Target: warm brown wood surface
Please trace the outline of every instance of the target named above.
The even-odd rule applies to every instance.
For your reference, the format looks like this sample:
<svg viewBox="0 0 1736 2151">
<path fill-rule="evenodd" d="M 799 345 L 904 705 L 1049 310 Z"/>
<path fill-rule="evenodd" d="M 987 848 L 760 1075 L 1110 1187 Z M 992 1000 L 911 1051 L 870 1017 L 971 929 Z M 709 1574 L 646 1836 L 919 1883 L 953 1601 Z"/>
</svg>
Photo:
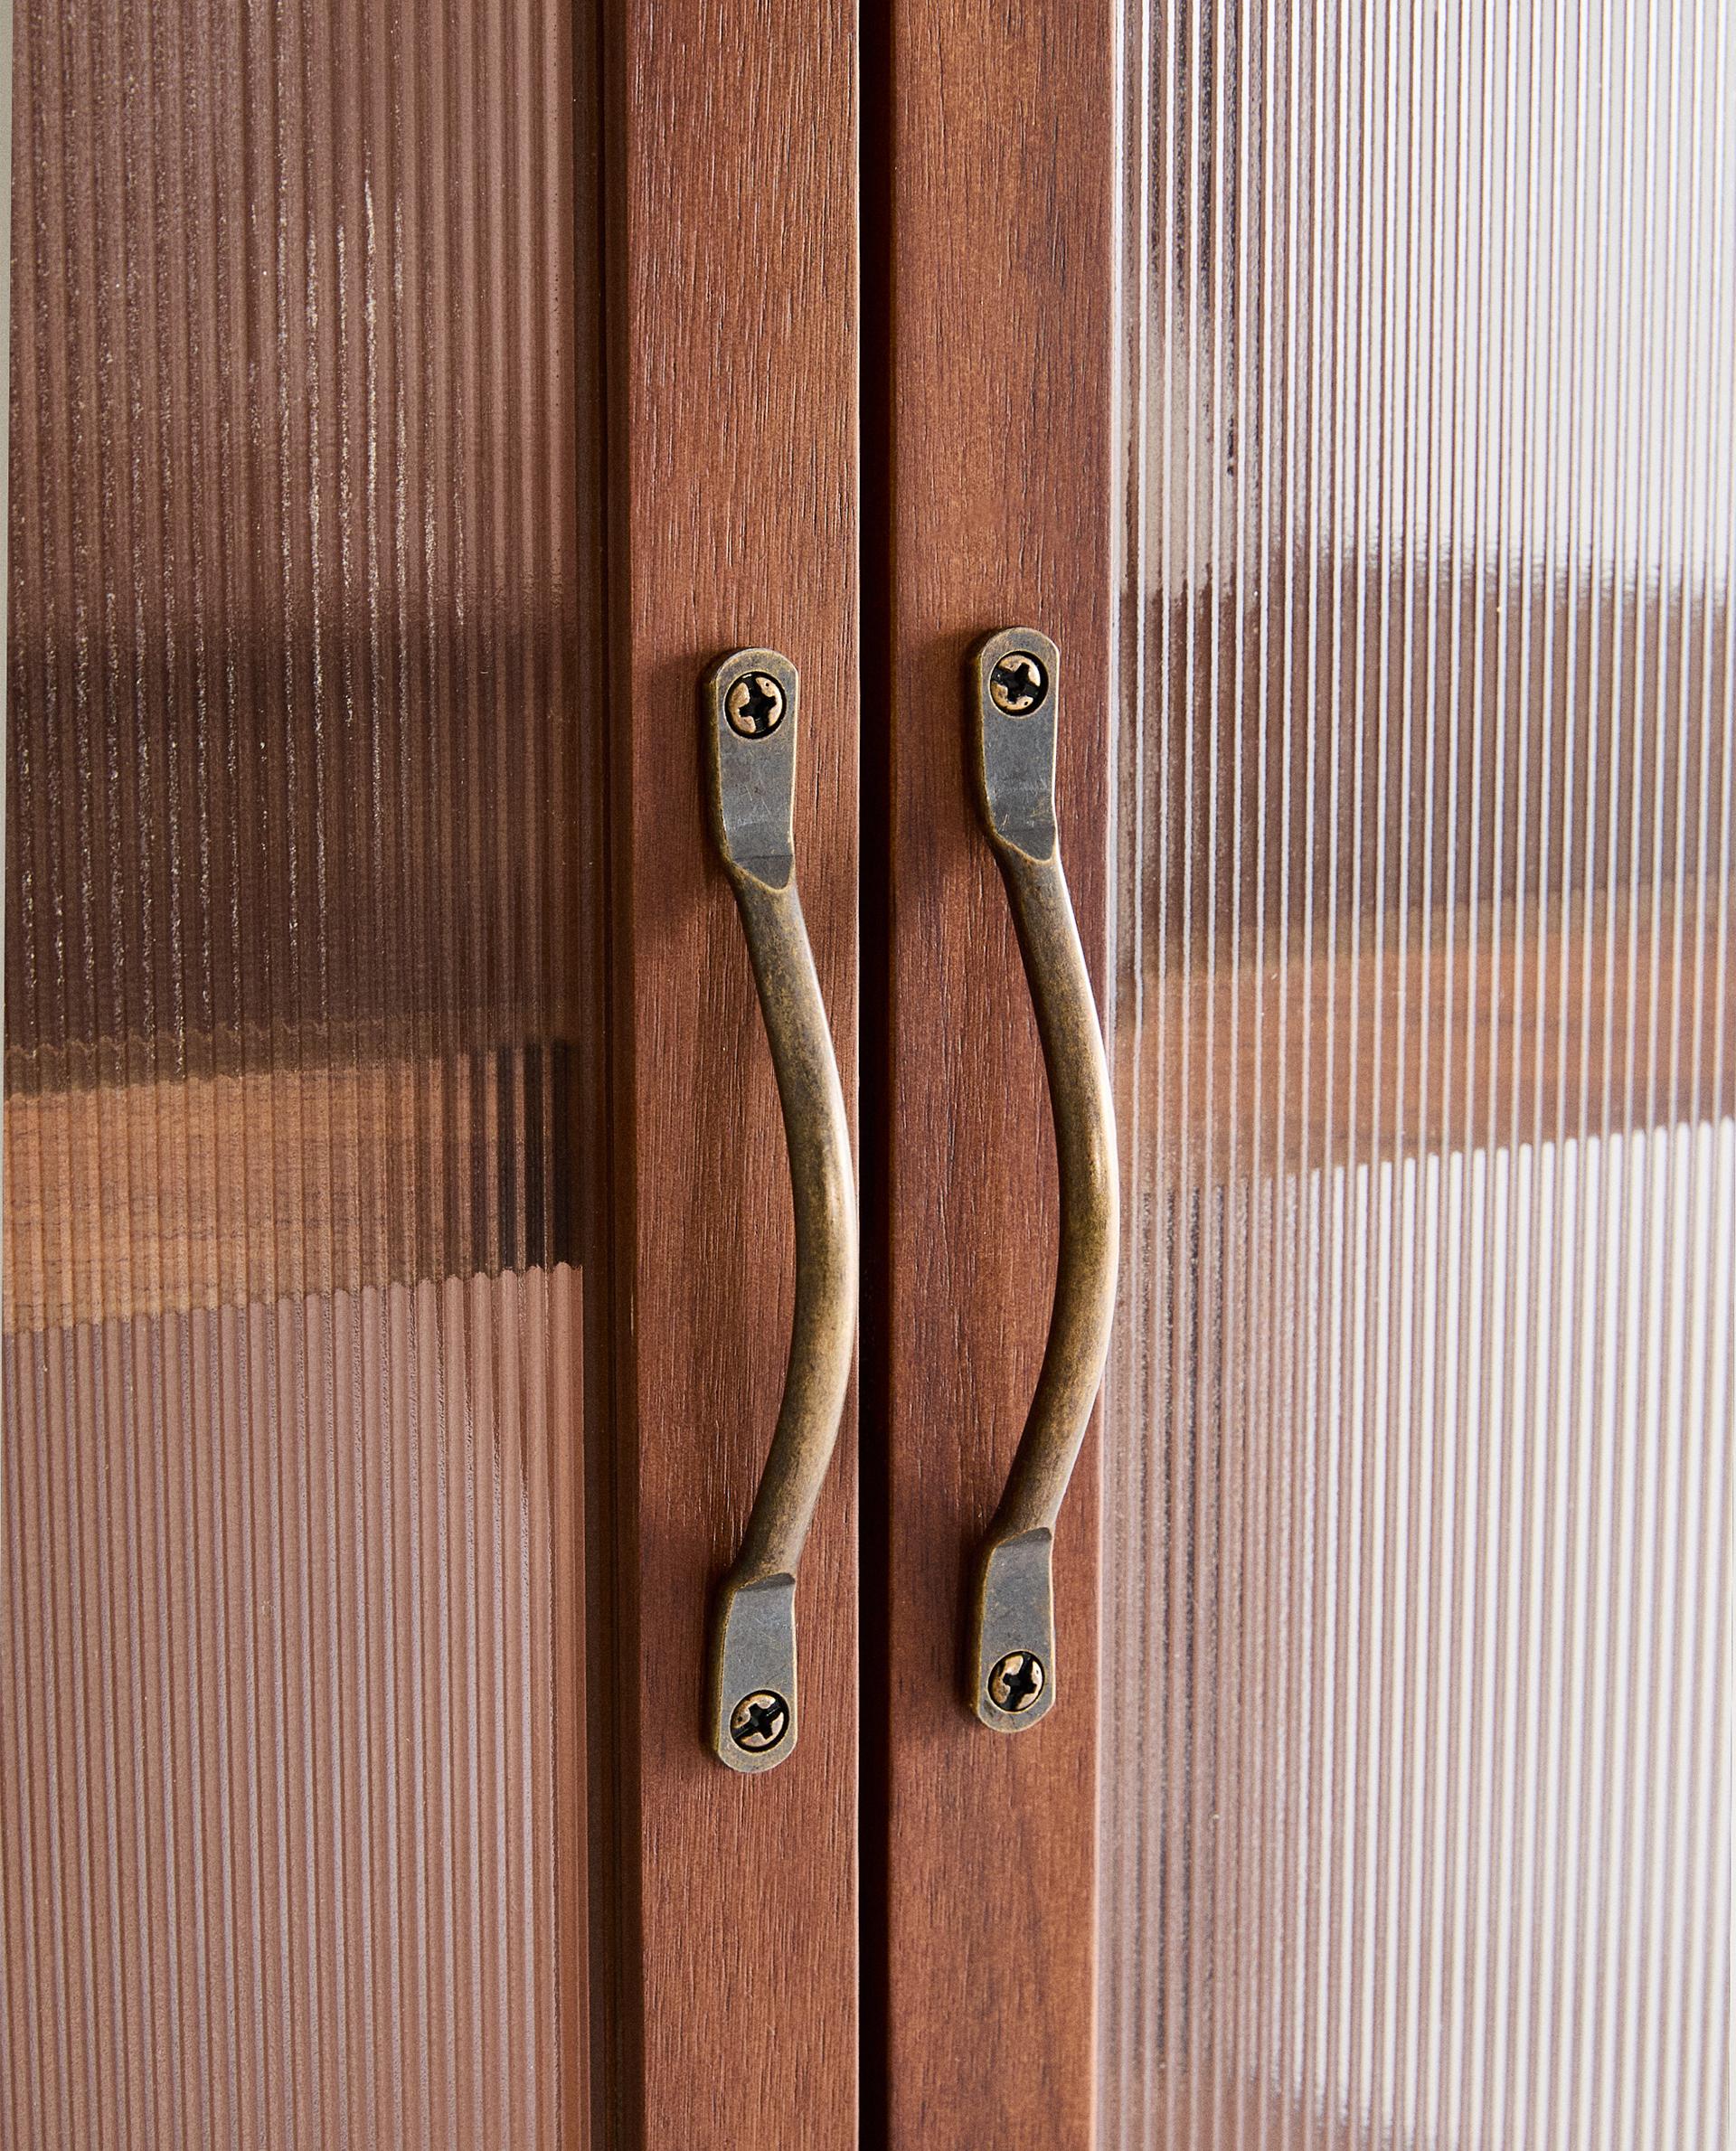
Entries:
<svg viewBox="0 0 1736 2151">
<path fill-rule="evenodd" d="M 879 1370 L 865 1417 L 875 1428 L 878 1525 L 867 1542 L 886 1569 L 868 1633 L 883 1624 L 887 1661 L 864 1705 L 877 1713 L 865 1785 L 866 1873 L 884 1879 L 887 1911 L 872 1968 L 869 2069 L 884 2071 L 870 2136 L 928 2151 L 1084 2146 L 1091 2117 L 1096 1465 L 1089 1441 L 1061 1524 L 1056 1559 L 1061 1701 L 1039 1730 L 999 1739 L 972 1720 L 960 1695 L 958 1663 L 968 1563 L 1003 1484 L 1037 1373 L 1049 1313 L 1057 1227 L 1053 1149 L 1042 1062 L 1006 901 L 969 792 L 966 651 L 987 629 L 1026 623 L 1054 636 L 1062 654 L 1058 788 L 1062 847 L 1088 955 L 1099 978 L 1104 943 L 1109 572 L 1112 10 L 1095 0 L 990 5 L 954 3 L 894 11 L 874 63 L 892 137 L 870 213 L 890 220 L 869 303 L 890 308 L 891 358 L 874 432 L 892 471 L 881 505 L 890 562 L 891 676 L 871 686 L 863 744 L 892 841 L 880 914 L 864 919 L 864 947 L 891 933 L 886 1110 L 865 1192 L 884 1252 L 865 1349 Z"/>
<path fill-rule="evenodd" d="M 679 0 L 668 6 L 619 9 L 610 96 L 622 125 L 613 181 L 621 278 L 613 297 L 619 526 L 615 691 L 600 711 L 612 751 L 616 966 L 613 1163 L 623 1289 L 614 1336 L 619 1627 L 624 1974 L 609 2145 L 826 2151 L 855 2140 L 856 2071 L 854 1448 L 847 1425 L 801 1569 L 798 1615 L 804 1704 L 800 1746 L 781 1767 L 756 1778 L 728 1773 L 702 1744 L 701 1691 L 707 1597 L 734 1552 L 774 1427 L 787 1352 L 793 1283 L 790 1198 L 780 1115 L 739 920 L 703 816 L 699 675 L 720 653 L 754 643 L 783 650 L 802 675 L 802 719 L 795 828 L 798 878 L 847 1096 L 854 1095 L 856 869 L 854 11 L 842 0 L 772 0 L 750 9 Z"/>
</svg>

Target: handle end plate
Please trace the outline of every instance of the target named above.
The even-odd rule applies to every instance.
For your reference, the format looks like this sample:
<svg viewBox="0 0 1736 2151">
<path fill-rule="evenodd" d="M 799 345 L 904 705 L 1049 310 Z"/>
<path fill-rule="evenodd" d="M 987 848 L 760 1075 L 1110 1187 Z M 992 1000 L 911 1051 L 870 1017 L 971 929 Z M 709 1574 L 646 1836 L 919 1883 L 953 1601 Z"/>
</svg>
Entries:
<svg viewBox="0 0 1736 2151">
<path fill-rule="evenodd" d="M 991 1540 L 984 1549 L 976 1575 L 972 1706 L 982 1723 L 1002 1732 L 1020 1731 L 1039 1722 L 1052 1708 L 1055 1698 L 1055 1638 L 1052 1562 L 1053 1534 L 1043 1528 L 1005 1540 Z"/>
<path fill-rule="evenodd" d="M 980 640 L 971 653 L 976 709 L 977 787 L 985 817 L 995 842 L 1036 862 L 1053 858 L 1057 845 L 1055 807 L 1056 722 L 1059 695 L 1060 654 L 1055 642 L 1036 629 L 1014 627 Z"/>
<path fill-rule="evenodd" d="M 708 1729 L 712 1751 L 729 1769 L 743 1774 L 765 1773 L 785 1760 L 796 1747 L 799 1729 L 796 1653 L 794 1576 L 781 1575 L 744 1582 L 729 1577 L 721 1588 L 713 1621 Z"/>
<path fill-rule="evenodd" d="M 708 804 L 714 839 L 731 878 L 749 877 L 769 889 L 789 887 L 794 874 L 793 814 L 798 728 L 798 677 L 794 665 L 779 653 L 763 647 L 734 651 L 712 664 L 701 682 L 707 712 Z"/>
</svg>

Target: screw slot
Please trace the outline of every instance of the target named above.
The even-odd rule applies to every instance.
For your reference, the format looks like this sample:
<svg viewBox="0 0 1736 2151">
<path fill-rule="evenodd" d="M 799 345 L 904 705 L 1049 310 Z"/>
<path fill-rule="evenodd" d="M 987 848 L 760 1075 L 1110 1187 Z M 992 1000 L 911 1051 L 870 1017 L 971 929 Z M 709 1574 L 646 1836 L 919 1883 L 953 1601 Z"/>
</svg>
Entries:
<svg viewBox="0 0 1736 2151">
<path fill-rule="evenodd" d="M 1038 707 L 1046 696 L 1049 684 L 1046 668 L 1033 654 L 1015 650 L 1003 656 L 993 668 L 989 681 L 990 696 L 997 708 L 1005 715 L 1021 718 Z"/>
<path fill-rule="evenodd" d="M 1005 1655 L 991 1669 L 987 1682 L 988 1697 L 1000 1709 L 1013 1714 L 1023 1713 L 1034 1704 L 1046 1684 L 1046 1672 L 1043 1662 L 1033 1653 L 1021 1650 Z"/>
<path fill-rule="evenodd" d="M 762 1753 L 778 1746 L 788 1733 L 790 1711 L 784 1698 L 771 1691 L 759 1691 L 746 1696 L 734 1707 L 730 1719 L 730 1733 L 736 1745 L 747 1752 Z"/>
<path fill-rule="evenodd" d="M 740 736 L 749 739 L 765 738 L 778 728 L 785 713 L 785 693 L 779 683 L 769 675 L 756 672 L 741 675 L 730 686 L 725 700 L 725 712 L 731 729 Z"/>
</svg>

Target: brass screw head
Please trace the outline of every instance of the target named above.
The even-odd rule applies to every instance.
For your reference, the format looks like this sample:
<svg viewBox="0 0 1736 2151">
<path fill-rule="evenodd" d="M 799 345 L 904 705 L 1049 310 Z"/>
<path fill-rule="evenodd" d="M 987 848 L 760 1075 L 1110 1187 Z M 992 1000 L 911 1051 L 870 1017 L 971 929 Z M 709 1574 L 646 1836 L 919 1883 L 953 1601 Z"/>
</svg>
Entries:
<svg viewBox="0 0 1736 2151">
<path fill-rule="evenodd" d="M 741 675 L 731 684 L 725 698 L 725 712 L 731 728 L 741 737 L 751 739 L 764 738 L 776 730 L 785 715 L 785 693 L 779 683 L 766 673 L 751 672 Z"/>
<path fill-rule="evenodd" d="M 990 1700 L 1000 1709 L 1017 1715 L 1033 1707 L 1046 1684 L 1046 1673 L 1043 1662 L 1033 1653 L 1022 1650 L 1009 1653 L 997 1661 L 988 1675 L 987 1690 Z"/>
<path fill-rule="evenodd" d="M 1043 702 L 1049 687 L 1046 669 L 1035 656 L 1024 651 L 1012 651 L 999 660 L 991 672 L 989 683 L 990 698 L 1003 713 L 1015 718 L 1028 713 Z"/>
<path fill-rule="evenodd" d="M 784 1739 L 789 1725 L 789 1710 L 785 1699 L 771 1691 L 759 1691 L 746 1696 L 733 1708 L 730 1722 L 731 1735 L 736 1745 L 747 1752 L 764 1752 L 777 1746 Z"/>
</svg>

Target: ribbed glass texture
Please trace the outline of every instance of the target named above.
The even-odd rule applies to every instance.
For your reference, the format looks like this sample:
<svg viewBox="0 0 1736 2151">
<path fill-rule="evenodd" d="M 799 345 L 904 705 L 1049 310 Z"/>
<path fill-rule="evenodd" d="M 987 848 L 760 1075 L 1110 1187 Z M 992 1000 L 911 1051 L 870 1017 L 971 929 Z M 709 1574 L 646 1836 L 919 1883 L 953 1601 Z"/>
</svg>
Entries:
<svg viewBox="0 0 1736 2151">
<path fill-rule="evenodd" d="M 1736 1420 L 1736 1013 L 1731 902 L 1736 729 L 1736 15 L 1719 0 L 1400 0 L 1392 5 L 1226 4 L 1130 9 L 1124 116 L 1124 499 L 1112 1033 L 1127 1184 L 1124 1289 L 1105 1412 L 1100 2043 L 1103 2142 L 1116 2146 L 1377 2146 L 1428 2151 L 1603 2151 L 1725 2144 L 1730 1979 L 1731 1431 Z"/>
<path fill-rule="evenodd" d="M 16 11 L 5 939 L 5 1409 L 0 1429 L 0 2144 L 37 2151 L 555 2146 L 582 2126 L 584 1825 L 578 1709 L 580 1282 L 574 1231 L 583 889 L 573 683 L 587 637 L 585 388 L 575 187 L 586 158 L 573 9 L 544 0 L 424 9 L 387 0 L 22 0 Z"/>
</svg>

